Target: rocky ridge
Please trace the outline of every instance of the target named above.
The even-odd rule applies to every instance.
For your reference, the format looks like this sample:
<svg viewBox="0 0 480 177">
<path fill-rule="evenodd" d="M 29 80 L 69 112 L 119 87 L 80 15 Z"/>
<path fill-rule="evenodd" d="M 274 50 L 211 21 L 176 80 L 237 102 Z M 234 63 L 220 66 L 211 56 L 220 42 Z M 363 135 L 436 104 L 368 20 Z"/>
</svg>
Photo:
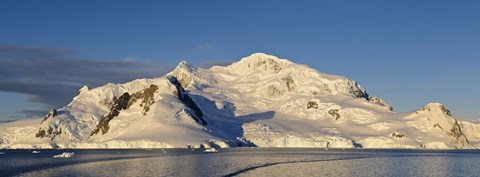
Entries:
<svg viewBox="0 0 480 177">
<path fill-rule="evenodd" d="M 109 84 L 96 88 L 82 87 L 70 104 L 57 110 L 53 109 L 41 120 L 18 121 L 0 125 L 0 147 L 9 148 L 129 148 L 216 147 L 252 146 L 269 147 L 315 147 L 346 148 L 426 148 L 430 149 L 475 148 L 480 145 L 480 123 L 455 119 L 449 110 L 439 103 L 431 103 L 413 112 L 397 113 L 393 111 L 393 107 L 378 97 L 372 96 L 357 82 L 349 78 L 321 73 L 305 65 L 297 64 L 285 59 L 261 53 L 255 53 L 227 66 L 215 66 L 208 69 L 196 68 L 183 61 L 171 72 L 162 77 L 151 79 L 139 79 L 123 84 Z"/>
</svg>

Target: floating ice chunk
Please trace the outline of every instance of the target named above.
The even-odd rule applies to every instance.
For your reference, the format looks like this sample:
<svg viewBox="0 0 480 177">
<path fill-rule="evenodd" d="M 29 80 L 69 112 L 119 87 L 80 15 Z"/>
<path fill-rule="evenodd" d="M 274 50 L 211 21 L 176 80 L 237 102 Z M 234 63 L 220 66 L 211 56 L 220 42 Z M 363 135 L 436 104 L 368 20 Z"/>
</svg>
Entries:
<svg viewBox="0 0 480 177">
<path fill-rule="evenodd" d="M 72 158 L 74 156 L 74 152 L 64 152 L 61 154 L 53 156 L 53 158 Z"/>
<path fill-rule="evenodd" d="M 218 150 L 214 148 L 207 148 L 203 151 L 206 152 L 218 152 Z"/>
</svg>

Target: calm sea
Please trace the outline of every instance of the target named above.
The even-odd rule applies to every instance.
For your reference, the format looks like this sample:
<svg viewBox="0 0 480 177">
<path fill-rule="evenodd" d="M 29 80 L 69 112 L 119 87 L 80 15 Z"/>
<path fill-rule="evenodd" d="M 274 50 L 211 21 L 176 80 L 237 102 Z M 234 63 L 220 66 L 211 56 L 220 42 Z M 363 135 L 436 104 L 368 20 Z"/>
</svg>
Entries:
<svg viewBox="0 0 480 177">
<path fill-rule="evenodd" d="M 235 148 L 231 149 L 223 149 L 213 153 L 207 153 L 200 150 L 178 149 L 163 149 L 105 150 L 40 150 L 40 153 L 35 154 L 30 150 L 0 150 L 5 154 L 0 154 L 0 176 L 134 176 L 179 176 L 183 177 L 194 176 L 253 176 L 257 177 L 264 176 L 293 176 L 297 177 L 304 176 L 369 176 L 480 176 L 480 151 L 476 150 L 399 150 L 331 149 L 327 150 L 323 149 Z M 71 158 L 53 158 L 53 156 L 64 152 L 74 152 L 75 156 Z"/>
</svg>

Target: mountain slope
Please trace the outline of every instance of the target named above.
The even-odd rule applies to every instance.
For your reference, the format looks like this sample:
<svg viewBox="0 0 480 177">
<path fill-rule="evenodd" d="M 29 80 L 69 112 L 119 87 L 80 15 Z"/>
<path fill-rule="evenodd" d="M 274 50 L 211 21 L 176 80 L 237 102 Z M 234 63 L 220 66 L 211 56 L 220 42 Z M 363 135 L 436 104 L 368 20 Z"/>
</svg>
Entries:
<svg viewBox="0 0 480 177">
<path fill-rule="evenodd" d="M 153 79 L 140 79 L 124 84 L 109 84 L 94 89 L 82 88 L 70 104 L 58 110 L 53 110 L 42 120 L 13 122 L 0 125 L 0 147 L 17 148 L 43 147 L 94 148 L 154 148 L 216 146 L 223 147 L 246 146 L 279 147 L 406 148 L 474 148 L 480 144 L 480 124 L 472 122 L 459 121 L 452 117 L 449 110 L 437 103 L 431 103 L 411 113 L 395 113 L 389 104 L 377 97 L 371 96 L 355 81 L 345 77 L 325 74 L 306 66 L 261 53 L 255 53 L 227 66 L 215 66 L 209 69 L 196 68 L 183 61 L 173 71 L 162 77 Z"/>
</svg>

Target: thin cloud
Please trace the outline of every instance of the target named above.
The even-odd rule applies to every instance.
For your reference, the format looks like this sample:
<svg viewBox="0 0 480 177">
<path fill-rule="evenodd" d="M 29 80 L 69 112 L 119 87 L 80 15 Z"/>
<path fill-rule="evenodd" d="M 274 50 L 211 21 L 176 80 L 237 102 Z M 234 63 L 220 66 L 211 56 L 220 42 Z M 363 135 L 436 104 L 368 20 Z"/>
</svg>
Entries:
<svg viewBox="0 0 480 177">
<path fill-rule="evenodd" d="M 139 60 L 134 57 L 129 57 L 117 60 L 92 60 L 76 57 L 76 51 L 71 49 L 47 47 L 28 47 L 8 45 L 0 45 L 0 91 L 18 93 L 27 95 L 27 101 L 33 103 L 38 103 L 44 106 L 46 110 L 35 110 L 27 109 L 17 112 L 18 115 L 10 116 L 10 118 L 22 118 L 43 117 L 47 112 L 49 108 L 59 108 L 68 104 L 82 86 L 86 85 L 91 88 L 103 85 L 109 83 L 123 83 L 140 78 L 149 78 L 160 77 L 173 69 L 173 65 L 166 65 L 163 63 L 152 63 Z M 207 68 L 216 65 L 224 66 L 232 63 L 232 61 L 220 60 L 212 60 L 208 61 L 203 61 L 195 64 L 196 67 Z"/>
<path fill-rule="evenodd" d="M 44 116 L 48 113 L 44 110 L 36 110 L 24 109 L 26 110 L 22 110 L 16 113 L 20 114 L 25 115 L 21 117 L 17 116 L 10 116 L 10 118 L 35 118 Z"/>
<path fill-rule="evenodd" d="M 96 87 L 110 82 L 115 83 L 124 83 L 139 78 L 146 78 L 157 77 L 163 75 L 171 69 L 171 67 L 152 63 L 148 63 L 130 59 L 128 60 L 91 60 L 75 57 L 74 51 L 70 49 L 58 48 L 40 48 L 5 45 L 0 45 L 0 91 L 7 92 L 12 92 L 29 95 L 27 101 L 35 103 L 40 103 L 48 107 L 61 107 L 67 104 L 77 93 L 79 88 L 84 85 L 91 87 Z M 25 114 L 26 116 L 41 115 L 39 111 L 28 110 L 24 110 L 19 113 Z"/>
</svg>

